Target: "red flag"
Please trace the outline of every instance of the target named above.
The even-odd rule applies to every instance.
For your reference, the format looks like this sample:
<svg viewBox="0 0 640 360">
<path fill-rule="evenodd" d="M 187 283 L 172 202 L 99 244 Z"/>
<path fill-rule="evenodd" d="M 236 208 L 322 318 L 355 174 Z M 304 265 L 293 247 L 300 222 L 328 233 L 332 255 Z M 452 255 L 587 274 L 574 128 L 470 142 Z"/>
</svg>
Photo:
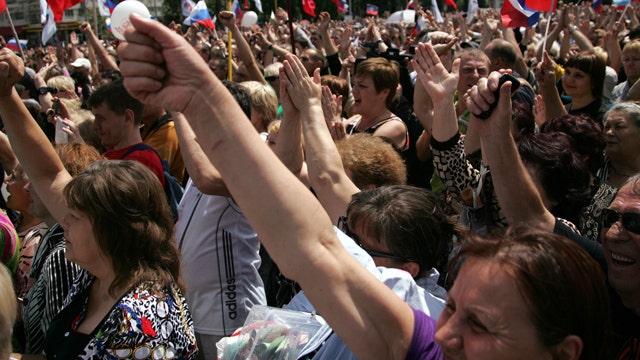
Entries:
<svg viewBox="0 0 640 360">
<path fill-rule="evenodd" d="M 313 0 L 302 0 L 303 10 L 305 13 L 313 17 L 316 17 L 315 11 L 316 7 L 315 1 Z"/>
<path fill-rule="evenodd" d="M 6 0 L 0 0 L 0 14 L 6 11 L 7 7 L 6 2 Z"/>
<path fill-rule="evenodd" d="M 525 5 L 528 9 L 532 10 L 549 12 L 550 11 L 555 12 L 556 10 L 558 1 L 556 0 L 525 0 Z M 552 2 L 553 4 L 553 8 L 551 11 Z"/>
<path fill-rule="evenodd" d="M 511 27 L 527 27 L 535 25 L 539 19 L 539 12 L 528 10 L 524 8 L 524 0 L 505 0 L 501 9 L 501 15 L 502 25 L 504 28 Z"/>
<path fill-rule="evenodd" d="M 452 6 L 457 12 L 458 10 L 458 9 L 457 5 L 454 0 L 447 0 L 445 1 L 446 5 Z"/>
<path fill-rule="evenodd" d="M 84 0 L 47 0 L 47 2 L 52 11 L 54 15 L 54 22 L 57 23 L 61 22 L 64 14 L 64 11 L 69 8 L 83 1 Z"/>
</svg>

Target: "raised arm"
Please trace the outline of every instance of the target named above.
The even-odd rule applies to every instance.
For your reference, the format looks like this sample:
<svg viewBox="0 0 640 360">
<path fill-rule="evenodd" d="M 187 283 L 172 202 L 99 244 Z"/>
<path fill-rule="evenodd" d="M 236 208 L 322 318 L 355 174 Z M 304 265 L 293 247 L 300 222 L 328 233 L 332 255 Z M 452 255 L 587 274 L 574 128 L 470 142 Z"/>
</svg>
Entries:
<svg viewBox="0 0 640 360">
<path fill-rule="evenodd" d="M 431 131 L 432 138 L 441 142 L 449 140 L 455 136 L 458 132 L 458 127 L 455 108 L 453 100 L 453 95 L 457 86 L 460 61 L 456 60 L 453 65 L 451 73 L 444 67 L 435 51 L 431 45 L 421 43 L 418 47 L 413 61 L 414 67 L 418 75 L 418 79 L 430 97 L 433 103 L 433 121 Z"/>
<path fill-rule="evenodd" d="M 224 177 L 231 193 L 274 260 L 286 276 L 300 283 L 311 301 L 336 332 L 359 358 L 405 358 L 413 331 L 413 314 L 409 307 L 351 257 L 340 244 L 329 218 L 318 201 L 284 166 L 259 138 L 256 132 L 225 88 L 184 40 L 157 22 L 131 15 L 132 26 L 125 34 L 128 41 L 120 44 L 118 50 L 122 60 L 121 68 L 125 78 L 125 85 L 131 94 L 145 103 L 152 103 L 185 114 L 206 154 Z M 303 113 L 320 111 L 319 101 L 308 100 L 308 107 L 299 109 Z M 288 56 L 285 65 L 288 77 L 302 73 L 301 68 L 292 73 L 293 56 Z M 260 179 L 260 186 L 256 186 L 256 179 Z"/>
<path fill-rule="evenodd" d="M 215 167 L 208 158 L 199 144 L 196 140 L 196 136 L 193 131 L 189 123 L 183 114 L 178 112 L 172 112 L 181 152 L 185 167 L 190 177 L 199 190 L 206 194 L 224 196 L 229 196 L 230 194 L 219 171 Z"/>
<path fill-rule="evenodd" d="M 251 47 L 238 27 L 236 23 L 236 18 L 234 13 L 230 11 L 221 11 L 218 15 L 219 21 L 228 28 L 236 42 L 238 50 L 238 57 L 243 63 L 247 67 L 249 79 L 252 80 L 257 81 L 263 84 L 267 84 L 262 72 L 259 67 L 256 59 L 253 54 Z"/>
<path fill-rule="evenodd" d="M 118 71 L 119 69 L 117 64 L 113 58 L 109 55 L 105 48 L 101 45 L 99 40 L 93 31 L 92 32 L 91 25 L 87 22 L 83 22 L 80 26 L 80 31 L 86 35 L 88 43 L 95 53 L 97 59 L 105 70 L 110 69 Z"/>
<path fill-rule="evenodd" d="M 537 228 L 553 231 L 555 224 L 555 218 L 545 207 L 538 192 L 521 160 L 513 137 L 511 133 L 511 83 L 507 82 L 501 87 L 498 105 L 488 119 L 484 120 L 479 119 L 472 115 L 472 122 L 478 131 L 481 138 L 482 151 L 491 168 L 492 180 L 501 209 L 510 224 L 526 223 Z M 472 114 L 483 112 L 494 99 L 493 93 L 497 88 L 500 75 L 498 72 L 493 72 L 488 79 L 480 79 L 477 86 L 471 89 L 467 104 Z"/>
<path fill-rule="evenodd" d="M 12 147 L 23 168 L 42 201 L 53 216 L 59 222 L 67 214 L 68 210 L 63 198 L 63 188 L 71 179 L 48 139 L 37 123 L 32 117 L 12 86 L 21 79 L 24 73 L 24 66 L 21 59 L 16 56 L 11 50 L 4 48 L 0 50 L 0 112 Z"/>
<path fill-rule="evenodd" d="M 567 111 L 563 105 L 556 85 L 556 65 L 547 52 L 544 53 L 543 61 L 538 64 L 535 74 L 540 86 L 540 94 L 543 98 L 545 110 L 545 119 L 550 119 L 560 115 L 567 114 Z"/>
<path fill-rule="evenodd" d="M 284 107 L 294 106 L 299 112 L 299 116 L 302 122 L 310 183 L 320 202 L 328 214 L 333 223 L 337 224 L 339 217 L 344 216 L 352 195 L 360 191 L 350 179 L 345 172 L 340 155 L 332 137 L 323 115 L 321 103 L 321 91 L 319 69 L 314 73 L 314 79 L 299 73 L 300 69 L 305 70 L 299 59 L 294 56 L 288 56 L 289 64 L 288 69 L 282 68 L 280 73 L 281 79 L 281 100 Z"/>
</svg>

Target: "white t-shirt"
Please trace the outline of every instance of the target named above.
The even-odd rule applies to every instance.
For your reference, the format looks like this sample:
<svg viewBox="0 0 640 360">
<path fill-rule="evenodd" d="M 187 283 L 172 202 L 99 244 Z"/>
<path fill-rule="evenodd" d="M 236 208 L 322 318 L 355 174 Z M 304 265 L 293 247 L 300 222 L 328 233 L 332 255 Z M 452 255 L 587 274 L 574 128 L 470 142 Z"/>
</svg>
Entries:
<svg viewBox="0 0 640 360">
<path fill-rule="evenodd" d="M 194 327 L 197 333 L 220 336 L 229 335 L 243 324 L 252 306 L 256 304 L 267 304 L 263 284 L 258 271 L 261 262 L 259 254 L 260 243 L 256 234 L 233 199 L 227 197 L 208 195 L 201 193 L 190 179 L 178 208 L 178 220 L 175 230 L 175 239 L 181 253 L 184 278 L 187 286 L 186 297 L 194 322 Z"/>
</svg>

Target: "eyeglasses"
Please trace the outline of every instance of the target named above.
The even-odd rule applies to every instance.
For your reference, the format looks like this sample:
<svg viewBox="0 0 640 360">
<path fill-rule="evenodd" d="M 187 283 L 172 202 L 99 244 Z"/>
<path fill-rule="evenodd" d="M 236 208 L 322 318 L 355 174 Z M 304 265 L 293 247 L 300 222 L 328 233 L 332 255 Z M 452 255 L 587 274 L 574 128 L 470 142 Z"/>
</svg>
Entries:
<svg viewBox="0 0 640 360">
<path fill-rule="evenodd" d="M 265 76 L 265 80 L 268 82 L 272 82 L 280 78 L 278 77 L 280 76 Z"/>
<path fill-rule="evenodd" d="M 361 243 L 357 235 L 351 232 L 347 224 L 348 220 L 347 216 L 341 216 L 338 220 L 338 228 L 344 233 L 352 239 L 368 254 L 372 257 L 376 257 L 383 258 L 393 259 L 404 262 L 415 262 L 415 260 L 399 256 L 389 253 L 381 252 L 373 250 L 366 249 Z"/>
<path fill-rule="evenodd" d="M 640 213 L 634 213 L 630 212 L 620 213 L 615 210 L 611 209 L 603 209 L 601 215 L 601 222 L 603 228 L 609 228 L 619 220 L 621 219 L 622 226 L 627 230 L 635 234 L 640 234 Z"/>
</svg>

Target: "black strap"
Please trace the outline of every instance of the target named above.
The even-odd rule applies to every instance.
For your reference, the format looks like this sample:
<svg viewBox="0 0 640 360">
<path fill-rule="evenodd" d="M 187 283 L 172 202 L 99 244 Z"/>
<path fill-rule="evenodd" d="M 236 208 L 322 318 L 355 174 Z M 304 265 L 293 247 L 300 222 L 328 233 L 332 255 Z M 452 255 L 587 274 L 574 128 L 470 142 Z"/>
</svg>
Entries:
<svg viewBox="0 0 640 360">
<path fill-rule="evenodd" d="M 156 150 L 152 147 L 146 144 L 141 142 L 132 146 L 121 156 L 120 160 L 121 160 L 125 159 L 128 155 L 136 151 L 143 150 L 151 150 L 155 152 L 158 157 L 160 157 Z"/>
<path fill-rule="evenodd" d="M 166 114 L 159 118 L 154 121 L 150 126 L 143 139 L 143 141 L 147 139 L 148 137 L 154 133 L 163 125 L 170 121 L 171 121 L 171 115 L 170 113 L 166 113 Z"/>
</svg>

